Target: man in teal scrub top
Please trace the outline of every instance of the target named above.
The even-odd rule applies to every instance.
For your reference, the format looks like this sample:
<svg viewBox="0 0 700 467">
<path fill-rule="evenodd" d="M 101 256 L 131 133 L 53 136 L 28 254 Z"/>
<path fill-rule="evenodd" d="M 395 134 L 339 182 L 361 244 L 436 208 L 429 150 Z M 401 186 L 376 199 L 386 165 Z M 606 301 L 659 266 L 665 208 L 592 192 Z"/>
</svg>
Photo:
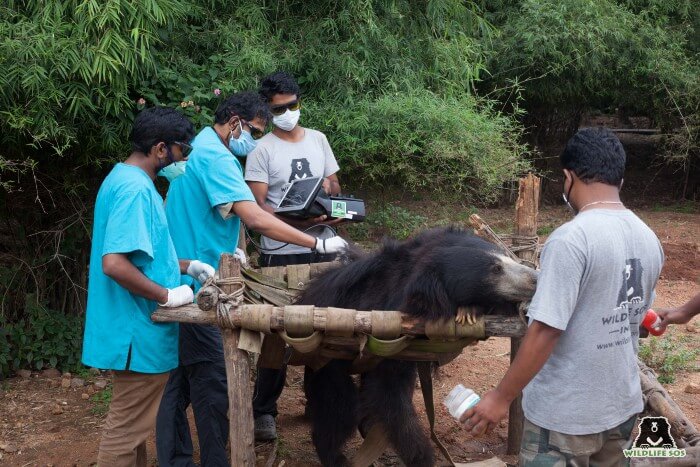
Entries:
<svg viewBox="0 0 700 467">
<path fill-rule="evenodd" d="M 234 155 L 243 155 L 254 148 L 252 135 L 261 136 L 268 120 L 269 112 L 267 104 L 254 92 L 240 92 L 224 100 L 215 112 L 215 125 L 202 130 L 192 142 L 193 150 L 188 160 L 186 171 L 172 182 L 167 195 L 166 210 L 170 231 L 178 256 L 197 257 L 210 264 L 217 264 L 221 253 L 236 251 L 241 220 L 250 228 L 276 240 L 312 248 L 322 254 L 341 252 L 348 245 L 340 236 L 321 240 L 297 230 L 260 208 L 244 179 L 242 167 Z M 180 367 L 172 372 L 158 413 L 156 442 L 160 466 L 192 466 L 192 446 L 185 410 L 191 402 L 195 417 L 203 466 L 229 466 L 226 449 L 228 434 L 228 402 L 222 340 L 219 327 L 181 323 L 180 328 Z M 182 282 L 192 283 L 186 276 Z"/>
<path fill-rule="evenodd" d="M 126 161 L 115 166 L 102 184 L 96 199 L 89 274 L 87 306 L 82 361 L 87 366 L 113 370 L 113 395 L 99 447 L 98 464 L 102 466 L 146 466 L 146 441 L 155 424 L 155 418 L 168 372 L 178 365 L 178 324 L 155 324 L 149 318 L 159 302 L 162 306 L 175 307 L 193 302 L 193 291 L 188 285 L 180 285 L 180 273 L 190 274 L 201 281 L 214 274 L 214 268 L 199 261 L 179 260 L 169 234 L 162 200 L 153 183 L 158 171 L 169 164 L 186 159 L 194 129 L 187 118 L 173 109 L 151 108 L 141 112 L 135 119 L 131 135 L 133 151 Z"/>
</svg>

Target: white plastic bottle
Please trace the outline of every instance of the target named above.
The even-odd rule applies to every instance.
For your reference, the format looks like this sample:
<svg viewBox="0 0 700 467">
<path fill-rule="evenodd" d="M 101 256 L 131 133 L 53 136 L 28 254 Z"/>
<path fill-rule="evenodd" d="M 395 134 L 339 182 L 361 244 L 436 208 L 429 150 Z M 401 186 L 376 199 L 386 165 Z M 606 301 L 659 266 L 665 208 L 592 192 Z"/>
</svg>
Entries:
<svg viewBox="0 0 700 467">
<path fill-rule="evenodd" d="M 477 404 L 480 400 L 480 397 L 471 389 L 466 388 L 462 385 L 458 383 L 451 391 L 444 400 L 444 404 L 452 416 L 457 420 L 470 408 Z"/>
</svg>

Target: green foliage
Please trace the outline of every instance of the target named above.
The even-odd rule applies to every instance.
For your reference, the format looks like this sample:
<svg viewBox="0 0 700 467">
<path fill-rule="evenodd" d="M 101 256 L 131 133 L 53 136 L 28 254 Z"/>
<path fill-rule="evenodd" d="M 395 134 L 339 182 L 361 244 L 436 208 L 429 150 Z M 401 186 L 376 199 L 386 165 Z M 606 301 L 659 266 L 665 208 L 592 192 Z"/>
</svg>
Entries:
<svg viewBox="0 0 700 467">
<path fill-rule="evenodd" d="M 426 190 L 444 197 L 457 197 L 491 201 L 495 200 L 504 181 L 529 168 L 522 156 L 525 150 L 518 140 L 519 132 L 512 119 L 486 106 L 480 106 L 474 97 L 465 95 L 460 98 L 443 98 L 427 91 L 416 92 L 385 95 L 373 101 L 362 100 L 344 114 L 325 114 L 319 111 L 311 115 L 322 115 L 321 119 L 314 119 L 312 123 L 328 132 L 330 143 L 339 158 L 345 178 L 362 173 L 361 184 L 376 186 L 391 180 L 392 185 L 405 187 L 408 191 Z"/>
<path fill-rule="evenodd" d="M 673 383 L 675 380 L 676 373 L 686 371 L 698 371 L 697 362 L 697 358 L 700 354 L 700 351 L 687 348 L 682 339 L 674 340 L 671 336 L 662 338 L 650 337 L 645 342 L 640 345 L 639 352 L 640 359 L 650 367 L 658 372 L 658 380 L 662 383 Z"/>
<path fill-rule="evenodd" d="M 78 368 L 80 363 L 82 336 L 82 317 L 73 315 L 66 315 L 47 309 L 37 302 L 33 295 L 27 295 L 25 309 L 25 317 L 12 324 L 2 323 L 3 334 L 0 338 L 0 375 L 7 376 L 10 372 L 25 368 L 35 370 L 52 367 L 67 371 Z"/>
<path fill-rule="evenodd" d="M 94 152 L 110 154 L 124 149 L 125 138 L 133 115 L 133 84 L 156 70 L 151 49 L 167 31 L 167 27 L 183 19 L 188 3 L 180 0 L 86 0 L 79 2 L 68 0 L 10 0 L 0 11 L 0 67 L 4 70 L 0 77 L 0 126 L 3 153 L 21 159 L 27 147 L 57 155 L 79 153 L 83 158 Z"/>
<path fill-rule="evenodd" d="M 686 17 L 690 2 L 665 2 L 663 7 L 657 2 L 629 2 L 609 0 L 525 0 L 521 2 L 511 2 L 511 7 L 501 12 L 494 20 L 502 22 L 500 33 L 493 46 L 489 67 L 496 83 L 504 84 L 517 79 L 530 105 L 571 106 L 595 106 L 605 108 L 611 105 L 625 105 L 638 110 L 650 110 L 656 103 L 653 99 L 658 94 L 660 82 L 687 78 L 679 76 L 691 65 L 684 46 L 691 27 L 682 21 L 672 27 L 670 16 L 676 12 L 679 18 Z"/>
<path fill-rule="evenodd" d="M 356 241 L 363 241 L 376 239 L 386 236 L 397 239 L 402 240 L 407 238 L 421 228 L 425 227 L 427 219 L 426 217 L 412 212 L 399 206 L 388 204 L 387 205 L 370 209 L 364 222 L 359 224 L 351 224 L 349 227 L 351 238 Z"/>
</svg>

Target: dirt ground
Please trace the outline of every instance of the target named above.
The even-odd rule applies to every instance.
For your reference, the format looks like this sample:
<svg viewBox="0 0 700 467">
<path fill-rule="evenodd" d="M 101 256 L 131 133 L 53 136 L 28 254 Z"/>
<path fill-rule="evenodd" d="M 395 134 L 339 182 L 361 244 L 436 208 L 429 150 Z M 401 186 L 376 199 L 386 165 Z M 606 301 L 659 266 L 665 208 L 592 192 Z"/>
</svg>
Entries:
<svg viewBox="0 0 700 467">
<path fill-rule="evenodd" d="M 97 403 L 89 399 L 88 387 L 64 388 L 60 386 L 60 377 L 51 378 L 34 374 L 28 378 L 15 377 L 0 383 L 0 465 L 15 466 L 86 466 L 94 464 L 104 415 Z M 495 386 L 507 369 L 509 362 L 509 339 L 492 338 L 473 347 L 468 347 L 457 359 L 440 370 L 435 382 L 436 422 L 438 435 L 448 448 L 455 460 L 465 462 L 497 456 L 512 464 L 517 458 L 505 455 L 507 426 L 504 421 L 489 435 L 476 439 L 467 436 L 439 403 L 454 385 L 461 383 L 482 394 Z M 687 212 L 663 211 L 648 208 L 636 211 L 654 230 L 662 242 L 666 255 L 666 263 L 657 289 L 658 297 L 655 307 L 678 305 L 700 291 L 700 216 L 697 211 Z M 310 424 L 303 418 L 304 404 L 301 368 L 295 367 L 288 372 L 287 385 L 280 401 L 279 436 L 275 466 L 298 466 L 319 465 L 310 439 Z M 696 362 L 696 371 L 676 374 L 676 382 L 666 387 L 696 427 L 700 427 L 700 396 L 683 392 L 688 383 L 700 384 L 700 362 Z M 696 318 L 689 326 L 677 326 L 668 332 L 675 337 L 686 336 L 682 339 L 689 348 L 700 349 L 700 318 Z M 542 209 L 538 225 L 549 231 L 565 220 L 566 215 L 561 207 Z M 497 228 L 507 229 L 513 214 L 508 210 L 485 210 L 479 213 Z M 258 465 L 264 465 L 271 451 L 271 444 L 257 446 Z M 426 426 L 420 391 L 416 391 L 414 402 Z M 399 465 L 397 458 L 388 453 L 381 458 L 382 465 Z M 151 437 L 148 450 L 153 464 L 157 466 Z M 347 449 L 352 450 L 360 440 L 358 434 Z M 99 380 L 95 374 L 87 378 L 90 383 Z"/>
</svg>

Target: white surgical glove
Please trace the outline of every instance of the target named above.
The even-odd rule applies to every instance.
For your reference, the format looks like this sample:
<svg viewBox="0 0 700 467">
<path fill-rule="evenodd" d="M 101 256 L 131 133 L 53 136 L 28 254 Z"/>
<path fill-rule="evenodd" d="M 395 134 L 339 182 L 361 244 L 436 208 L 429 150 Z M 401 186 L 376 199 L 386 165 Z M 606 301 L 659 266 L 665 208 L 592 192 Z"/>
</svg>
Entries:
<svg viewBox="0 0 700 467">
<path fill-rule="evenodd" d="M 245 252 L 240 248 L 236 248 L 235 252 L 234 252 L 233 256 L 239 259 L 240 263 L 244 266 L 247 265 L 247 258 Z"/>
<path fill-rule="evenodd" d="M 198 260 L 192 260 L 189 265 L 186 272 L 189 275 L 195 279 L 202 285 L 209 277 L 213 277 L 215 274 L 215 269 L 211 266 Z"/>
<path fill-rule="evenodd" d="M 193 303 L 194 299 L 194 295 L 192 290 L 189 285 L 182 285 L 172 289 L 168 289 L 168 298 L 166 303 L 160 303 L 158 304 L 164 307 L 178 307 L 184 305 Z"/>
<path fill-rule="evenodd" d="M 319 238 L 316 239 L 316 245 L 314 249 L 317 252 L 321 254 L 326 254 L 341 253 L 347 248 L 348 244 L 343 238 L 339 236 L 328 238 L 325 239 Z"/>
</svg>

